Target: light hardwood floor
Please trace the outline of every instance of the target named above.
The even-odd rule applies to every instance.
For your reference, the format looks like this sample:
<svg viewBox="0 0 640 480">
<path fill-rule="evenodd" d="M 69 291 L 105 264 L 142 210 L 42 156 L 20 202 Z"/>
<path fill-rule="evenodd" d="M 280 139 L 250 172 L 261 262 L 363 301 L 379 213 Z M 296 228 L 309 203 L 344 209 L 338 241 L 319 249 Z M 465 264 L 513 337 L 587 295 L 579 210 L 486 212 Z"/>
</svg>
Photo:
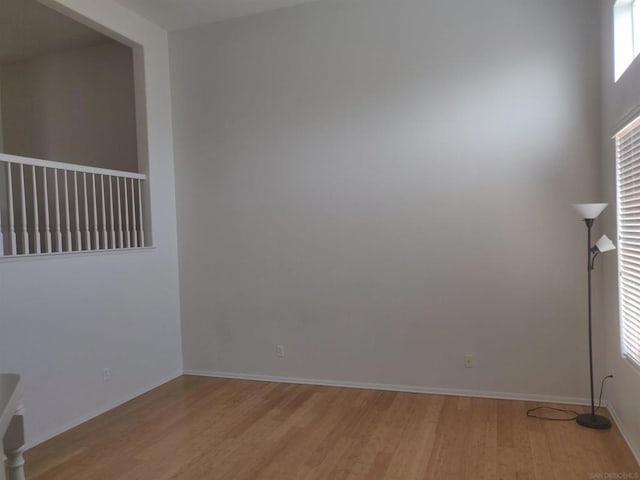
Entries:
<svg viewBox="0 0 640 480">
<path fill-rule="evenodd" d="M 640 469 L 617 429 L 598 431 L 585 429 L 572 422 L 547 422 L 526 417 L 525 411 L 536 404 L 525 402 L 270 383 L 183 376 L 28 451 L 26 469 L 28 479 L 72 480 L 117 479 L 161 480 L 168 479 L 282 480 L 437 479 L 530 479 L 553 480 L 606 478 L 605 473 L 640 473 Z"/>
</svg>

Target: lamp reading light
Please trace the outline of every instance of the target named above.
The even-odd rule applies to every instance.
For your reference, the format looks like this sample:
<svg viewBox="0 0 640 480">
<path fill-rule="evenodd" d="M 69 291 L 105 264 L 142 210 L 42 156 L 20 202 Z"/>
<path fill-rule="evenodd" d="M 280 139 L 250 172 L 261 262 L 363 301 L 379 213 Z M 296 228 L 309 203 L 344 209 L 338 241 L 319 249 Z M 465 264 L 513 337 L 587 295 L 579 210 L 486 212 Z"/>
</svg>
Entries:
<svg viewBox="0 0 640 480">
<path fill-rule="evenodd" d="M 596 249 L 598 253 L 602 253 L 616 249 L 616 247 L 610 239 L 604 234 L 596 243 L 594 247 L 592 247 L 592 252 L 595 253 L 593 249 Z"/>
</svg>

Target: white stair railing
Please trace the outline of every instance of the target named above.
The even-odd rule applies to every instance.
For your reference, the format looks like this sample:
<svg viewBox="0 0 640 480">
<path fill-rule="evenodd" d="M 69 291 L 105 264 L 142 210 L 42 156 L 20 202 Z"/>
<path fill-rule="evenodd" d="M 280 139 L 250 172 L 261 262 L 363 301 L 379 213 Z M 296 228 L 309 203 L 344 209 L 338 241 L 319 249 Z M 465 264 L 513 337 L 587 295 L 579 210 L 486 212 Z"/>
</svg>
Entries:
<svg viewBox="0 0 640 480">
<path fill-rule="evenodd" d="M 0 153 L 0 256 L 13 256 L 137 248 L 145 247 L 145 210 L 143 203 L 146 175 L 137 173 L 105 169 L 22 157 Z"/>
</svg>

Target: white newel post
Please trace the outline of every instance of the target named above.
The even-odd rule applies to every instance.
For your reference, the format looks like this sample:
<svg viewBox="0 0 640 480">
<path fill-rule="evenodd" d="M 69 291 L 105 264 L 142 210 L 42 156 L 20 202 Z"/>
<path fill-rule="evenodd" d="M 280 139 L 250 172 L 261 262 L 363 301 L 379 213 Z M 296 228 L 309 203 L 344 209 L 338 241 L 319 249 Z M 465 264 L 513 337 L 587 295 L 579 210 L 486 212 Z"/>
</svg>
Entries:
<svg viewBox="0 0 640 480">
<path fill-rule="evenodd" d="M 24 435 L 24 413 L 21 402 L 22 393 L 20 383 L 20 376 L 16 374 L 6 374 L 0 373 L 0 437 L 2 440 L 4 453 L 6 457 L 5 463 L 5 472 L 6 480 L 25 480 L 23 452 L 25 448 Z"/>
<path fill-rule="evenodd" d="M 5 466 L 6 480 L 25 480 L 23 452 L 24 452 L 24 420 L 22 408 L 18 407 L 5 434 L 3 442 L 4 452 L 6 457 Z"/>
</svg>

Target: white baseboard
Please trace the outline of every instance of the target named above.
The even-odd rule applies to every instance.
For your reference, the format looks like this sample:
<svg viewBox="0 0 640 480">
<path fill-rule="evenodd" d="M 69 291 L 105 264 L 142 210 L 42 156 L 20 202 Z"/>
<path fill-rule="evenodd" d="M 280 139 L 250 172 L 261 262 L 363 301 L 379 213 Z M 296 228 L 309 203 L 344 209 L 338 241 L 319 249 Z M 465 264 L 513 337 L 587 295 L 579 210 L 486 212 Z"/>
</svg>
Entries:
<svg viewBox="0 0 640 480">
<path fill-rule="evenodd" d="M 589 405 L 591 401 L 587 398 L 543 395 L 535 394 L 474 390 L 402 385 L 359 382 L 286 377 L 229 372 L 222 372 L 195 370 L 185 370 L 183 374 L 188 375 L 272 382 L 351 388 L 417 393 L 497 399 L 529 401 L 550 403 L 580 405 Z"/>
<path fill-rule="evenodd" d="M 612 418 L 616 424 L 621 434 L 635 458 L 640 467 L 640 449 L 636 448 L 630 441 L 629 437 L 625 431 L 623 424 L 620 420 L 612 404 L 608 404 L 607 408 Z"/>
<path fill-rule="evenodd" d="M 162 385 L 178 377 L 182 376 L 183 372 L 176 372 L 153 384 L 137 390 L 131 394 L 106 406 L 101 407 L 100 409 L 76 419 L 63 426 L 47 432 L 33 439 L 26 438 L 26 448 L 29 449 L 81 424 L 90 420 L 129 401 Z"/>
</svg>

